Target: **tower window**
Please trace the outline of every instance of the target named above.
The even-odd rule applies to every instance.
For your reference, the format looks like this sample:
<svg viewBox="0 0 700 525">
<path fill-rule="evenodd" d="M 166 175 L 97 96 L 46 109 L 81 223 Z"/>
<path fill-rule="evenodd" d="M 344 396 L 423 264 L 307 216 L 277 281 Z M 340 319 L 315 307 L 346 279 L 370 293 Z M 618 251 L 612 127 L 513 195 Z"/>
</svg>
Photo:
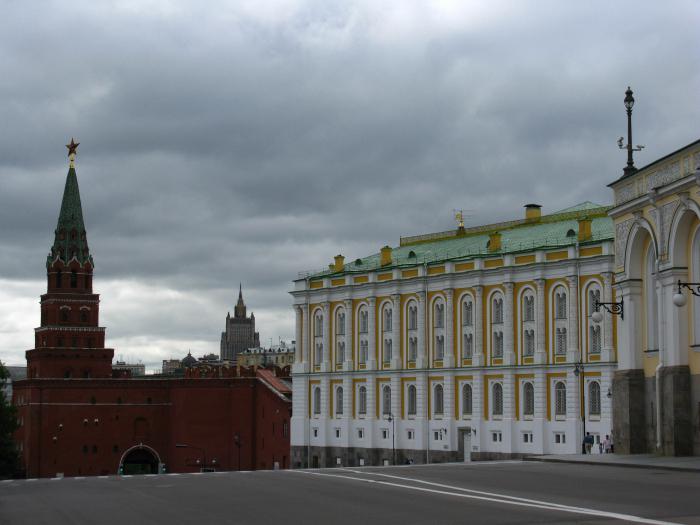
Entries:
<svg viewBox="0 0 700 525">
<path fill-rule="evenodd" d="M 73 288 L 77 288 L 77 274 L 75 270 L 72 270 L 71 272 L 70 283 L 70 287 Z"/>
<path fill-rule="evenodd" d="M 61 288 L 62 280 L 62 273 L 59 269 L 56 273 L 56 280 L 55 284 L 56 288 Z"/>
</svg>

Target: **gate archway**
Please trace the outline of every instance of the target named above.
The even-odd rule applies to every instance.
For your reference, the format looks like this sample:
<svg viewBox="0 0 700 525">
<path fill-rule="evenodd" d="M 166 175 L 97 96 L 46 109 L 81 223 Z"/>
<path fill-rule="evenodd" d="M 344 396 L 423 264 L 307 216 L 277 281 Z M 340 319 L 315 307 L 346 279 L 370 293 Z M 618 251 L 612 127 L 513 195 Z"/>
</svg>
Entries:
<svg viewBox="0 0 700 525">
<path fill-rule="evenodd" d="M 158 453 L 152 448 L 146 445 L 140 444 L 125 451 L 120 461 L 119 468 L 121 473 L 127 475 L 158 474 L 159 468 L 161 462 Z"/>
</svg>

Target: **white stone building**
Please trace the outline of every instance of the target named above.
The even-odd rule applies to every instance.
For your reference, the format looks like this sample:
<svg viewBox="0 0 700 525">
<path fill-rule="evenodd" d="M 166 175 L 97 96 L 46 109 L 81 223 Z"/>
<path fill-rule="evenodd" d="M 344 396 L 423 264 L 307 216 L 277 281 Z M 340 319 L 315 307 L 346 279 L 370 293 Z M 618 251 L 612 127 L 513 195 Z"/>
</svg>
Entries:
<svg viewBox="0 0 700 525">
<path fill-rule="evenodd" d="M 296 314 L 296 352 L 293 376 L 292 458 L 294 466 L 324 466 L 462 460 L 467 449 L 473 459 L 509 457 L 535 453 L 579 453 L 584 429 L 601 441 L 611 430 L 611 380 L 616 365 L 615 316 L 605 314 L 599 324 L 592 319 L 595 301 L 613 302 L 613 226 L 606 207 L 587 203 L 542 217 L 538 205 L 527 205 L 525 219 L 402 239 L 399 248 L 383 247 L 381 253 L 346 264 L 340 255 L 328 270 L 299 276 L 292 292 Z"/>
</svg>

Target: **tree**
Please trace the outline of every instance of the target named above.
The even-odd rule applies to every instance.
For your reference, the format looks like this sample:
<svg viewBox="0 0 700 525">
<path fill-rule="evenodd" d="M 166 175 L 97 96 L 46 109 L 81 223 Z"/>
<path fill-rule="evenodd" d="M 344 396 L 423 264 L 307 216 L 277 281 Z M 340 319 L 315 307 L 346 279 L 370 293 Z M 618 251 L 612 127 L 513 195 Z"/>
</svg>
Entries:
<svg viewBox="0 0 700 525">
<path fill-rule="evenodd" d="M 9 477 L 16 473 L 18 462 L 18 456 L 16 446 L 13 435 L 18 426 L 16 415 L 16 407 L 11 404 L 11 400 L 6 399 L 5 393 L 2 388 L 9 377 L 9 373 L 1 361 L 0 364 L 0 478 Z"/>
</svg>

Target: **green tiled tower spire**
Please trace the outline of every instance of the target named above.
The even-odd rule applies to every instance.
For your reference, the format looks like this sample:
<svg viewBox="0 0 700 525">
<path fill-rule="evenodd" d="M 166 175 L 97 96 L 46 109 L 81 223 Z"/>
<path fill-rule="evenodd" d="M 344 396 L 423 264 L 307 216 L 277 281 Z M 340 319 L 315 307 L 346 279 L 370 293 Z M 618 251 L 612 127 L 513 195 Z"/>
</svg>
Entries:
<svg viewBox="0 0 700 525">
<path fill-rule="evenodd" d="M 74 162 L 77 145 L 71 139 L 71 145 L 68 145 L 70 163 L 65 185 L 61 207 L 56 229 L 54 242 L 47 263 L 47 267 L 58 257 L 66 264 L 75 257 L 82 267 L 87 261 L 94 267 L 92 258 L 89 251 L 84 223 L 78 182 Z"/>
</svg>

